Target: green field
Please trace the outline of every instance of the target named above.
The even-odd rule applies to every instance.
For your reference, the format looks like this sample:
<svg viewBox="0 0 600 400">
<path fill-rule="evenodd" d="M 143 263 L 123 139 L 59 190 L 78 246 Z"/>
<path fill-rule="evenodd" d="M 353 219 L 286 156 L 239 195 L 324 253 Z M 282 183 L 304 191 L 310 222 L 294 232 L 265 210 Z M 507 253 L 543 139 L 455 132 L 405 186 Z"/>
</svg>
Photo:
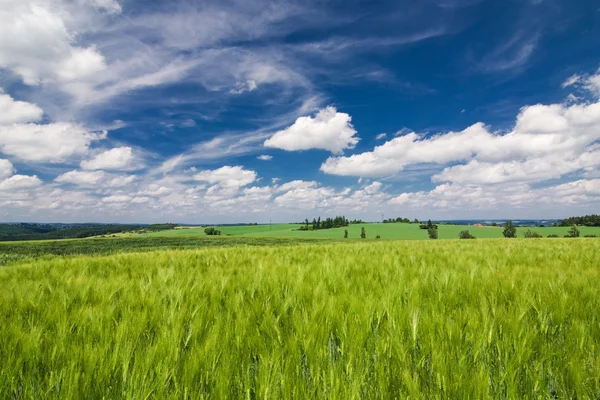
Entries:
<svg viewBox="0 0 600 400">
<path fill-rule="evenodd" d="M 600 240 L 588 239 L 401 241 L 359 241 L 323 242 L 260 238 L 166 238 L 100 239 L 54 242 L 32 242 L 0 246 L 0 254 L 36 258 L 15 260 L 0 269 L 0 398 L 100 399 L 107 398 L 157 399 L 260 398 L 294 399 L 489 398 L 562 398 L 597 399 L 600 395 L 600 293 Z M 166 242 L 161 250 L 147 251 Z"/>
<path fill-rule="evenodd" d="M 361 227 L 365 227 L 368 239 L 373 239 L 378 235 L 383 239 L 428 239 L 427 231 L 420 229 L 417 224 L 390 223 L 371 223 L 369 224 L 352 224 L 347 227 L 309 231 L 298 231 L 301 225 L 285 224 L 246 226 L 228 226 L 218 227 L 222 235 L 268 237 L 320 238 L 343 238 L 345 228 L 349 233 L 349 238 L 360 238 Z M 468 230 L 477 238 L 502 238 L 503 227 L 479 227 L 460 225 L 439 225 L 439 239 L 456 239 L 461 231 Z M 182 228 L 178 229 L 149 233 L 148 236 L 168 237 L 173 236 L 205 236 L 204 228 Z M 562 236 L 566 235 L 570 227 L 546 227 L 540 228 L 535 227 L 531 228 L 517 228 L 518 236 L 523 237 L 524 232 L 530 229 L 541 234 L 545 237 L 551 234 Z M 582 236 L 588 234 L 594 234 L 600 237 L 600 227 L 579 227 Z"/>
</svg>

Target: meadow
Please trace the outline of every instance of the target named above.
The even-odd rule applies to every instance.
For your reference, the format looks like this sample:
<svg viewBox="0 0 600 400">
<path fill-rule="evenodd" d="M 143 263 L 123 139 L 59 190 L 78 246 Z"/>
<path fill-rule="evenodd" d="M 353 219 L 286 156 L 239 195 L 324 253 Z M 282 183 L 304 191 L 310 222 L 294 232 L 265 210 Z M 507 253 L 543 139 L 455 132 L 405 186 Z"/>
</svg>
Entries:
<svg viewBox="0 0 600 400">
<path fill-rule="evenodd" d="M 373 239 L 378 235 L 383 239 L 428 239 L 427 231 L 419 228 L 418 224 L 392 223 L 370 223 L 366 224 L 352 224 L 347 227 L 317 230 L 313 231 L 300 231 L 300 224 L 284 224 L 240 226 L 223 226 L 218 228 L 223 235 L 257 237 L 279 237 L 325 239 L 339 239 L 344 237 L 344 230 L 348 230 L 349 238 L 360 238 L 361 227 L 365 227 L 368 239 Z M 464 225 L 439 225 L 439 239 L 457 239 L 461 231 L 467 230 L 477 238 L 503 238 L 503 228 L 499 227 L 485 226 L 479 227 Z M 162 237 L 205 236 L 204 228 L 197 227 L 191 228 L 183 228 L 150 233 L 147 235 Z M 528 229 L 540 233 L 545 237 L 551 234 L 555 234 L 561 237 L 566 235 L 571 227 L 535 227 L 529 228 L 519 227 L 516 232 L 521 238 Z M 583 226 L 578 228 L 582 235 L 592 234 L 600 236 L 600 227 L 589 227 Z"/>
<path fill-rule="evenodd" d="M 139 239 L 135 248 L 131 239 L 85 239 L 77 243 L 100 243 L 106 253 L 45 255 L 42 247 L 27 253 L 27 246 L 44 246 L 58 254 L 54 244 L 27 243 L 0 248 L 5 254 L 34 254 L 38 258 L 17 260 L 0 268 L 0 398 L 97 399 L 107 398 L 164 399 L 278 398 L 369 399 L 414 398 L 564 398 L 597 399 L 600 395 L 600 296 L 596 285 L 600 280 L 600 239 L 580 239 L 401 241 L 274 242 L 264 246 L 249 238 L 186 238 L 188 247 L 152 249 L 139 243 L 158 243 L 169 238 Z"/>
</svg>

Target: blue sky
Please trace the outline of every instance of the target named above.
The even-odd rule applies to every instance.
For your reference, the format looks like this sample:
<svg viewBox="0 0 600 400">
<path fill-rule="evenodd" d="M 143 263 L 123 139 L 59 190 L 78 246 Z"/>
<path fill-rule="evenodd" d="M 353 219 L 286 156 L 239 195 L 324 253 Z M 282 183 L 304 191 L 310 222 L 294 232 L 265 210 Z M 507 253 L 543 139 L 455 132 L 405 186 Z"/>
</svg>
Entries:
<svg viewBox="0 0 600 400">
<path fill-rule="evenodd" d="M 167 222 L 194 223 L 292 221 L 339 214 L 352 218 L 379 219 L 381 215 L 443 219 L 512 218 L 557 218 L 599 211 L 600 199 L 600 5 L 594 1 L 541 0 L 332 1 L 186 1 L 157 2 L 122 0 L 5 0 L 0 3 L 0 221 L 127 222 Z"/>
</svg>

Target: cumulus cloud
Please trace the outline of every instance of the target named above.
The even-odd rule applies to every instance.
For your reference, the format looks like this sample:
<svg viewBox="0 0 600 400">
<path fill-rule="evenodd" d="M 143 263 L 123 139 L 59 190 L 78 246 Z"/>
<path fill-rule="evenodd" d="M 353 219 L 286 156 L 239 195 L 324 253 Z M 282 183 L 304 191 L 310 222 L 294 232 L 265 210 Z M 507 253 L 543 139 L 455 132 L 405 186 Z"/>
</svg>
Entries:
<svg viewBox="0 0 600 400">
<path fill-rule="evenodd" d="M 37 187 L 42 185 L 43 182 L 36 176 L 14 175 L 8 178 L 7 178 L 0 182 L 0 190 L 4 190 L 8 191 L 13 190 L 28 189 Z"/>
<path fill-rule="evenodd" d="M 351 123 L 351 118 L 349 114 L 338 112 L 335 107 L 330 106 L 319 111 L 315 117 L 299 117 L 294 124 L 287 128 L 277 132 L 270 138 L 265 141 L 264 145 L 267 147 L 277 148 L 289 151 L 293 151 L 313 149 L 320 149 L 327 150 L 335 154 L 340 153 L 345 149 L 353 149 L 360 139 L 354 135 L 357 133 Z"/>
<path fill-rule="evenodd" d="M 122 176 L 118 176 L 113 178 L 106 182 L 105 186 L 109 187 L 110 188 L 116 188 L 126 186 L 132 183 L 137 177 L 134 175 L 126 175 Z"/>
<path fill-rule="evenodd" d="M 0 125 L 4 125 L 39 121 L 43 115 L 43 110 L 34 104 L 26 102 L 14 100 L 11 96 L 2 93 L 2 89 L 0 89 Z"/>
<path fill-rule="evenodd" d="M 194 175 L 194 180 L 206 182 L 213 184 L 217 184 L 222 187 L 229 188 L 233 188 L 242 187 L 254 182 L 257 177 L 257 173 L 254 171 L 245 169 L 241 166 L 225 166 L 218 169 L 201 171 Z"/>
<path fill-rule="evenodd" d="M 8 160 L 4 159 L 0 159 L 0 179 L 2 179 L 6 178 L 10 176 L 14 173 L 14 169 L 12 163 Z"/>
<path fill-rule="evenodd" d="M 42 125 L 34 124 L 15 124 L 7 126 L 0 126 L 0 152 L 15 157 L 24 161 L 57 163 L 69 161 L 72 157 L 81 156 L 87 154 L 91 142 L 106 138 L 107 132 L 93 133 L 76 124 L 60 122 Z"/>
<path fill-rule="evenodd" d="M 80 171 L 74 170 L 61 174 L 54 180 L 59 183 L 68 183 L 80 186 L 92 186 L 97 184 L 105 177 L 105 173 L 102 171 Z"/>
<path fill-rule="evenodd" d="M 600 199 L 600 179 L 594 180 L 580 180 L 552 186 L 539 188 L 533 188 L 527 184 L 505 184 L 481 186 L 466 185 L 457 183 L 448 183 L 439 185 L 430 191 L 409 192 L 403 193 L 389 200 L 390 205 L 406 208 L 430 210 L 435 209 L 442 210 L 446 213 L 453 213 L 457 210 L 467 209 L 471 212 L 475 210 L 526 209 L 533 203 L 539 209 L 554 205 L 580 205 L 597 203 Z"/>
<path fill-rule="evenodd" d="M 269 155 L 261 155 L 257 156 L 257 159 L 264 161 L 267 161 L 272 160 L 273 156 Z"/>
<path fill-rule="evenodd" d="M 133 199 L 129 196 L 125 195 L 111 195 L 113 196 L 109 196 L 102 198 L 102 201 L 106 203 L 123 203 L 131 201 Z"/>
<path fill-rule="evenodd" d="M 81 167 L 86 170 L 125 170 L 130 168 L 134 158 L 132 147 L 119 147 L 108 150 L 97 155 L 92 160 L 85 160 L 81 162 Z"/>
<path fill-rule="evenodd" d="M 496 183 L 512 181 L 536 181 L 556 178 L 580 169 L 588 170 L 598 165 L 598 151 L 594 144 L 600 137 L 600 103 L 561 105 L 536 105 L 524 107 L 518 115 L 514 128 L 506 134 L 492 132 L 481 122 L 459 132 L 452 132 L 426 137 L 413 132 L 394 138 L 371 151 L 346 157 L 329 157 L 320 169 L 328 174 L 369 177 L 395 175 L 407 166 L 422 163 L 434 163 L 438 164 L 459 163 L 434 176 L 435 181 L 455 181 L 477 183 Z"/>
<path fill-rule="evenodd" d="M 104 57 L 93 47 L 80 47 L 75 44 L 75 36 L 68 30 L 65 20 L 69 14 L 64 11 L 59 4 L 43 1 L 13 0 L 5 0 L 0 14 L 0 68 L 8 69 L 22 78 L 23 82 L 28 85 L 37 85 L 43 83 L 57 81 L 70 81 L 89 77 L 106 68 Z"/>
</svg>

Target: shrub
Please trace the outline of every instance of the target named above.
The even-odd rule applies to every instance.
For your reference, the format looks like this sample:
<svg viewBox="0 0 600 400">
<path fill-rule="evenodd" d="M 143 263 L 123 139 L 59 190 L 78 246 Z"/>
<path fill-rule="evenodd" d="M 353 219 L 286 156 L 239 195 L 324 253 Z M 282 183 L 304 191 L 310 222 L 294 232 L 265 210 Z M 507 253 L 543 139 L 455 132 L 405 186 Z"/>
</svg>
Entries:
<svg viewBox="0 0 600 400">
<path fill-rule="evenodd" d="M 560 236 L 556 234 L 550 234 L 546 237 L 551 238 L 557 238 Z"/>
<path fill-rule="evenodd" d="M 344 238 L 347 239 L 348 237 L 348 232 L 347 228 L 344 232 Z"/>
<path fill-rule="evenodd" d="M 362 239 L 365 239 L 366 237 L 366 231 L 364 227 L 361 227 L 361 235 L 360 235 Z"/>
<path fill-rule="evenodd" d="M 205 234 L 210 236 L 217 235 L 221 235 L 221 231 L 213 227 L 209 227 L 204 230 Z"/>
<path fill-rule="evenodd" d="M 515 238 L 517 237 L 517 233 L 516 228 L 513 224 L 511 220 L 508 220 L 505 225 L 504 228 L 503 233 L 504 237 L 509 238 Z"/>
<path fill-rule="evenodd" d="M 470 232 L 467 230 L 460 232 L 459 237 L 461 239 L 475 239 L 475 238 L 472 234 L 471 236 Z"/>
<path fill-rule="evenodd" d="M 378 235 L 374 238 L 376 239 L 380 239 L 381 238 L 380 235 Z"/>
<path fill-rule="evenodd" d="M 542 236 L 542 235 L 536 232 L 529 230 L 527 230 L 524 235 L 525 238 L 541 238 Z"/>
<path fill-rule="evenodd" d="M 582 237 L 589 238 L 594 238 L 598 237 L 597 235 L 593 234 L 587 234 Z"/>
<path fill-rule="evenodd" d="M 564 237 L 575 238 L 580 236 L 580 232 L 577 227 L 578 226 L 573 225 L 569 231 L 567 235 Z"/>
<path fill-rule="evenodd" d="M 438 239 L 438 229 L 436 228 L 430 227 L 428 230 L 428 235 L 430 239 Z"/>
</svg>

